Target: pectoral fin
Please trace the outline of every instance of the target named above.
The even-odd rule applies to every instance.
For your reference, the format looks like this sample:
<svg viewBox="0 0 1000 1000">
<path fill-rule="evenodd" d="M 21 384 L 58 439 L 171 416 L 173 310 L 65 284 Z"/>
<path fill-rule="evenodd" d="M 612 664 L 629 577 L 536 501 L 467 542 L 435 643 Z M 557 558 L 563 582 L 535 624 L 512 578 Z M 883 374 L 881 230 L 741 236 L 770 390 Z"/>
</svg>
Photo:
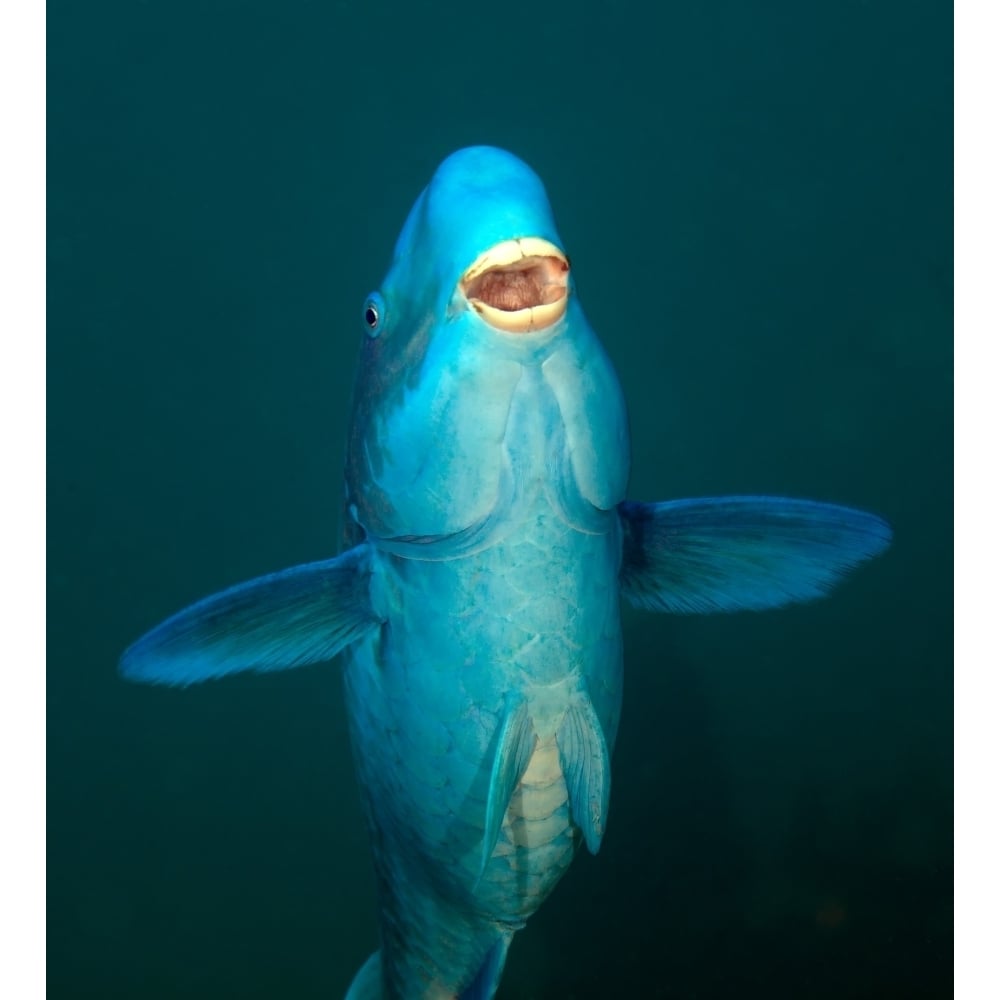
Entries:
<svg viewBox="0 0 1000 1000">
<path fill-rule="evenodd" d="M 489 785 L 482 851 L 477 879 L 481 878 L 496 845 L 510 800 L 529 764 L 537 739 L 525 701 L 517 698 L 506 710 L 500 725 Z"/>
<path fill-rule="evenodd" d="M 335 558 L 292 568 L 243 583 L 199 601 L 158 625 L 126 650 L 120 660 L 120 671 L 128 680 L 177 685 L 186 685 L 246 670 L 266 671 L 286 669 L 327 660 L 378 623 L 369 598 L 370 550 L 364 543 Z"/>
<path fill-rule="evenodd" d="M 856 565 L 885 551 L 893 534 L 887 523 L 878 517 L 849 507 L 811 501 L 759 496 L 735 496 L 648 504 L 625 502 L 618 507 L 623 526 L 622 591 L 633 605 L 650 610 L 680 613 L 700 613 L 766 609 L 821 598 Z"/>
<path fill-rule="evenodd" d="M 599 720 L 588 697 L 582 694 L 573 703 L 567 712 L 556 735 L 561 764 L 569 795 L 571 816 L 582 833 L 589 851 L 593 854 L 598 852 L 605 830 L 609 803 L 611 773 L 608 749 Z"/>
</svg>

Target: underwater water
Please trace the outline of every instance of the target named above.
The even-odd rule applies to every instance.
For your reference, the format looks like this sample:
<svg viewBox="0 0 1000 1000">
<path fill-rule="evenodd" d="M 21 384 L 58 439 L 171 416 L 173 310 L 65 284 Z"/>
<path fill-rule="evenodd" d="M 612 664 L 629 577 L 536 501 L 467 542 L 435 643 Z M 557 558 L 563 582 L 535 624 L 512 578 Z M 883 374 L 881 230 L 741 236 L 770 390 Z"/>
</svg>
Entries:
<svg viewBox="0 0 1000 1000">
<path fill-rule="evenodd" d="M 512 149 L 543 176 L 575 271 L 578 295 L 621 375 L 633 431 L 631 496 L 641 499 L 765 492 L 845 502 L 882 513 L 895 528 L 894 547 L 821 603 L 771 613 L 691 618 L 625 613 L 626 684 L 607 835 L 597 858 L 581 852 L 564 881 L 514 942 L 499 995 L 504 1000 L 610 997 L 942 997 L 952 995 L 952 6 L 927 2 L 623 4 L 552 2 L 539 7 L 308 1 L 185 3 L 48 4 L 48 986 L 51 997 L 339 997 L 376 943 L 374 887 L 350 758 L 337 664 L 178 690 L 129 686 L 115 674 L 121 649 L 169 613 L 223 586 L 337 551 L 346 419 L 365 294 L 379 282 L 406 212 L 440 160 L 457 147 L 482 141 Z"/>
</svg>

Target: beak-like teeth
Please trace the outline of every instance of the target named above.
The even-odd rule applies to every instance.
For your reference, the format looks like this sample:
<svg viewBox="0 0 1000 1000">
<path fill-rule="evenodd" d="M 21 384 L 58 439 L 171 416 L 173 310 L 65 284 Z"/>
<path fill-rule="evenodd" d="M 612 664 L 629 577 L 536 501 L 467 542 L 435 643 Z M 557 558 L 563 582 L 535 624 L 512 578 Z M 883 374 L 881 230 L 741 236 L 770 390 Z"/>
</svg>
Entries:
<svg viewBox="0 0 1000 1000">
<path fill-rule="evenodd" d="M 487 323 L 504 332 L 523 333 L 544 329 L 558 321 L 565 314 L 568 294 L 569 263 L 564 253 L 549 241 L 534 237 L 527 237 L 498 243 L 478 257 L 463 276 L 460 287 L 469 302 Z"/>
<path fill-rule="evenodd" d="M 471 300 L 473 306 L 486 322 L 503 331 L 515 333 L 525 333 L 546 328 L 554 323 L 566 312 L 566 301 L 565 296 L 560 300 L 553 303 L 511 311 L 507 311 L 495 308 L 475 299 Z"/>
<path fill-rule="evenodd" d="M 469 283 L 489 269 L 502 268 L 516 263 L 526 257 L 555 257 L 568 266 L 565 256 L 554 244 L 539 238 L 527 237 L 521 239 L 505 241 L 495 245 L 481 254 L 463 276 L 463 283 Z"/>
</svg>

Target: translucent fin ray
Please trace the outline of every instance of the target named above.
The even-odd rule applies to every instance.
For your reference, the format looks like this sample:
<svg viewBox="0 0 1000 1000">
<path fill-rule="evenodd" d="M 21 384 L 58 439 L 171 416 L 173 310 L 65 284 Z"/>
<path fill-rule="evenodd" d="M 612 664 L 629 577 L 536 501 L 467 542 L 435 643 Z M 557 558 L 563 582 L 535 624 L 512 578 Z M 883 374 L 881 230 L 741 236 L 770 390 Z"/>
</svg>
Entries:
<svg viewBox="0 0 1000 1000">
<path fill-rule="evenodd" d="M 582 832 L 588 850 L 594 855 L 598 851 L 605 831 L 610 795 L 611 772 L 608 748 L 599 720 L 588 696 L 581 694 L 569 708 L 555 737 L 569 796 L 571 816 Z"/>
<path fill-rule="evenodd" d="M 240 584 L 199 601 L 171 617 L 141 637 L 121 656 L 120 671 L 128 680 L 175 685 L 186 685 L 246 670 L 267 671 L 287 669 L 327 660 L 378 623 L 369 599 L 370 549 L 362 544 L 333 559 L 299 566 Z"/>
<path fill-rule="evenodd" d="M 526 701 L 518 698 L 506 711 L 501 723 L 490 777 L 481 856 L 477 882 L 482 876 L 498 840 L 500 830 L 512 796 L 529 764 L 537 739 L 528 711 Z"/>
<path fill-rule="evenodd" d="M 877 516 L 852 508 L 814 501 L 762 496 L 736 496 L 652 503 L 623 502 L 619 507 L 623 528 L 622 592 L 633 605 L 649 610 L 678 613 L 703 613 L 769 609 L 823 597 L 853 568 L 885 551 L 893 535 L 888 524 Z"/>
</svg>

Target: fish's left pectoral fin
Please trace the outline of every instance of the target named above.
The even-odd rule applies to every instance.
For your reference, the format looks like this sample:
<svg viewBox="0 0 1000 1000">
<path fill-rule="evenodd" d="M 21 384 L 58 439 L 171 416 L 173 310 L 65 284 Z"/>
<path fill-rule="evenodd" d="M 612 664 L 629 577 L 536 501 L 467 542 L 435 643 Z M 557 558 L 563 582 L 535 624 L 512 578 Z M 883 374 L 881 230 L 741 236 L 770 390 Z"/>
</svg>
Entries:
<svg viewBox="0 0 1000 1000">
<path fill-rule="evenodd" d="M 653 503 L 624 502 L 618 506 L 623 528 L 623 553 L 620 577 L 623 593 L 633 605 L 649 610 L 678 613 L 703 613 L 769 609 L 824 597 L 853 567 L 884 552 L 893 536 L 888 523 L 873 514 L 834 504 L 766 496 L 736 496 Z"/>
<path fill-rule="evenodd" d="M 527 704 L 522 698 L 516 698 L 507 707 L 499 726 L 487 797 L 486 814 L 477 883 L 481 878 L 494 851 L 511 798 L 527 768 L 537 741 L 537 737 L 528 710 Z"/>
<path fill-rule="evenodd" d="M 582 694 L 570 706 L 556 734 L 556 741 L 569 797 L 570 811 L 574 821 L 581 831 L 588 849 L 593 855 L 598 852 L 605 830 L 610 798 L 611 769 L 608 749 L 601 725 L 589 697 Z"/>
<path fill-rule="evenodd" d="M 119 670 L 127 680 L 174 685 L 186 685 L 246 670 L 267 671 L 287 669 L 328 660 L 379 623 L 368 594 L 372 560 L 366 543 L 329 560 L 299 566 L 239 584 L 189 606 L 148 632 L 125 651 L 120 660 Z"/>
</svg>

